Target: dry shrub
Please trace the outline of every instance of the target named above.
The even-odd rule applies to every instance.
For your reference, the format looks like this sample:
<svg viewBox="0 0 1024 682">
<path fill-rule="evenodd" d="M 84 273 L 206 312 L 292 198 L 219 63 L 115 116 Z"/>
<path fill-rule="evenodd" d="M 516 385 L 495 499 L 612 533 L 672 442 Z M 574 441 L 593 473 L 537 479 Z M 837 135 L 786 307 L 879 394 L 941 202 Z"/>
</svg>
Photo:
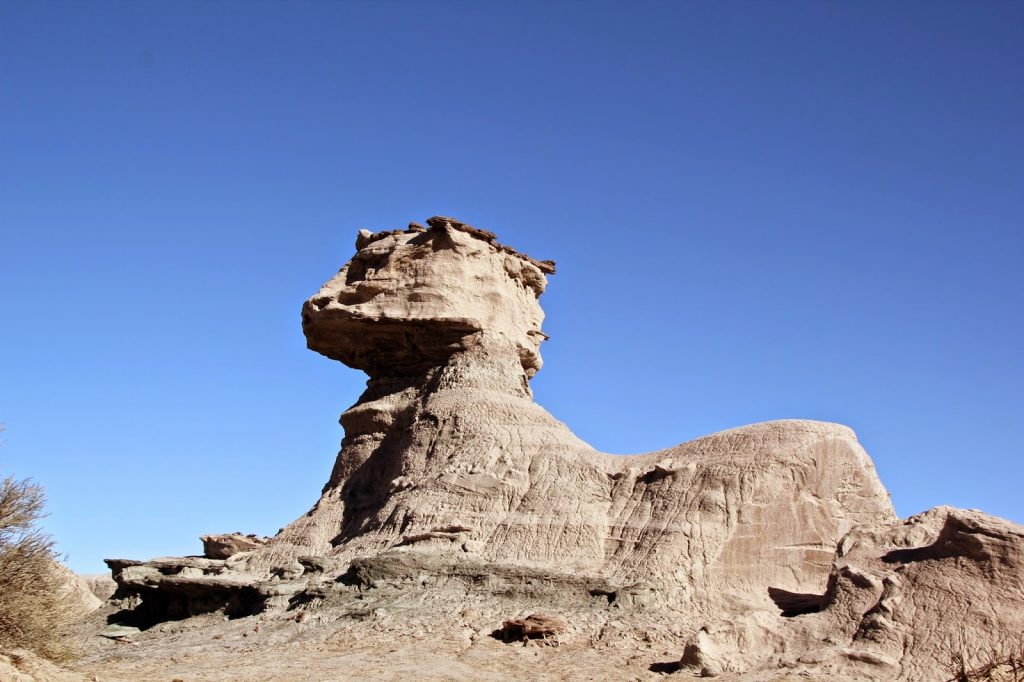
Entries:
<svg viewBox="0 0 1024 682">
<path fill-rule="evenodd" d="M 1007 633 L 997 636 L 983 647 L 971 646 L 966 629 L 961 625 L 957 632 L 951 634 L 944 640 L 942 648 L 946 655 L 945 668 L 953 676 L 945 682 L 1024 682 L 1024 634 Z"/>
<path fill-rule="evenodd" d="M 0 648 L 23 648 L 52 660 L 66 660 L 74 654 L 68 635 L 70 627 L 79 614 L 65 587 L 66 578 L 59 573 L 53 540 L 38 528 L 37 524 L 43 513 L 45 498 L 41 487 L 30 481 L 19 481 L 9 477 L 0 481 Z"/>
</svg>

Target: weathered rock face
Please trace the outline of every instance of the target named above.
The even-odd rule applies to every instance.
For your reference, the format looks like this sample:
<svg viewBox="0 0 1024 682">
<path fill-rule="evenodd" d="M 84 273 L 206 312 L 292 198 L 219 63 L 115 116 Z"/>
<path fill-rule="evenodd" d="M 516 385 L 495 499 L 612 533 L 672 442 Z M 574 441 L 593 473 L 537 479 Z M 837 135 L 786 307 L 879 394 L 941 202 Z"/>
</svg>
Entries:
<svg viewBox="0 0 1024 682">
<path fill-rule="evenodd" d="M 453 354 L 474 347 L 476 334 L 485 332 L 500 338 L 514 349 L 528 377 L 541 368 L 539 347 L 544 336 L 540 329 L 544 314 L 536 300 L 546 285 L 545 272 L 554 272 L 553 264 L 534 261 L 496 243 L 494 236 L 450 219 L 431 218 L 431 230 L 413 226 L 410 230 L 373 235 L 362 230 L 357 241 L 358 253 L 303 306 L 303 328 L 310 348 L 375 377 L 417 375 L 445 363 Z"/>
<path fill-rule="evenodd" d="M 116 592 L 117 586 L 116 582 L 111 578 L 110 574 L 89 574 L 79 576 L 85 584 L 101 603 L 107 600 Z"/>
<path fill-rule="evenodd" d="M 681 663 L 696 672 L 702 664 L 724 670 L 759 670 L 748 679 L 764 680 L 801 679 L 1020 680 L 1024 666 L 1024 527 L 972 510 L 939 507 L 904 521 L 857 526 L 840 541 L 826 590 L 820 595 L 774 594 L 787 618 L 784 626 L 761 630 L 772 634 L 758 647 L 742 647 L 739 640 L 750 630 L 750 616 L 707 625 L 695 634 Z"/>
<path fill-rule="evenodd" d="M 265 538 L 261 538 L 253 534 L 245 535 L 238 533 L 228 534 L 210 534 L 201 536 L 200 539 L 203 544 L 205 557 L 216 559 L 226 559 L 238 553 L 255 549 L 267 543 Z"/>
<path fill-rule="evenodd" d="M 203 559 L 111 562 L 123 590 L 149 600 L 150 615 L 185 614 L 220 604 L 243 611 L 253 599 L 266 606 L 285 606 L 339 584 L 371 585 L 426 573 L 478 585 L 480 576 L 501 576 L 511 584 L 543 580 L 624 605 L 673 612 L 693 629 L 683 662 L 713 671 L 774 669 L 787 642 L 799 640 L 808 652 L 821 627 L 854 638 L 853 613 L 835 605 L 866 601 L 866 592 L 843 597 L 841 563 L 850 553 L 841 544 L 874 527 L 880 547 L 896 520 L 888 495 L 852 431 L 840 425 L 798 420 L 763 423 L 727 431 L 647 455 L 615 456 L 598 453 L 533 401 L 528 380 L 540 369 L 543 313 L 537 301 L 555 267 L 498 244 L 493 235 L 439 216 L 405 231 L 358 235 L 356 256 L 303 307 L 303 327 L 310 348 L 369 374 L 366 392 L 340 419 L 346 433 L 332 475 L 315 507 L 266 543 Z M 958 561 L 975 550 L 968 540 L 942 544 Z M 1019 562 L 1021 548 L 1011 532 L 997 550 Z M 883 653 L 913 675 L 935 669 L 902 663 L 891 646 Z M 799 631 L 779 608 L 819 624 Z"/>
<path fill-rule="evenodd" d="M 818 660 L 838 656 L 878 666 L 880 662 L 890 663 L 909 679 L 934 679 L 935 661 L 947 666 L 962 652 L 967 671 L 982 669 L 986 663 L 1003 661 L 1009 654 L 1024 655 L 1024 527 L 976 511 L 939 507 L 902 522 L 857 527 L 841 541 L 821 612 L 799 624 L 798 629 L 820 643 L 830 636 L 839 646 L 826 647 L 807 658 Z"/>
<path fill-rule="evenodd" d="M 553 267 L 537 263 L 450 219 L 433 218 L 430 229 L 360 236 L 358 254 L 303 307 L 303 326 L 312 349 L 370 373 L 367 392 L 341 419 L 347 434 L 333 474 L 316 508 L 246 559 L 246 567 L 258 574 L 303 554 L 330 555 L 342 560 L 397 548 L 450 554 L 455 558 L 571 572 L 622 583 L 650 581 L 690 601 L 724 589 L 766 597 L 767 586 L 796 590 L 823 590 L 837 541 L 854 523 L 893 519 L 889 498 L 851 430 L 841 426 L 801 421 L 777 422 L 738 429 L 647 456 L 621 457 L 599 454 L 533 402 L 527 379 L 539 368 L 542 313 L 537 300 Z"/>
<path fill-rule="evenodd" d="M 103 603 L 93 592 L 87 581 L 73 572 L 62 563 L 58 561 L 53 561 L 53 569 L 59 577 L 62 590 L 66 595 L 70 603 L 74 605 L 75 609 L 81 613 L 87 613 L 94 610 Z"/>
</svg>

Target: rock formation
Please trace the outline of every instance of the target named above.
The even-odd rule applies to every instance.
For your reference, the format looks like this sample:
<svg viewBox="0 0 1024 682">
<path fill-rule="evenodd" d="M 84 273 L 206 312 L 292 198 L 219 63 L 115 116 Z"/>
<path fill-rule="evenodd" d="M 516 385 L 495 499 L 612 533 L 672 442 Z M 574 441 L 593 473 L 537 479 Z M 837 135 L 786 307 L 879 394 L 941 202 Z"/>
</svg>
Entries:
<svg viewBox="0 0 1024 682">
<path fill-rule="evenodd" d="M 87 613 L 100 607 L 102 601 L 94 592 L 88 580 L 76 574 L 59 561 L 54 560 L 52 566 L 59 579 L 61 589 L 74 609 L 82 613 Z"/>
<path fill-rule="evenodd" d="M 768 678 L 801 669 L 842 676 L 852 670 L 866 679 L 933 679 L 953 637 L 968 638 L 965 647 L 990 642 L 1022 629 L 1024 529 L 982 514 L 941 508 L 900 523 L 869 458 L 847 426 L 809 421 L 778 421 L 737 428 L 643 456 L 611 456 L 594 450 L 533 401 L 529 380 L 540 369 L 543 313 L 537 301 L 555 267 L 499 244 L 493 234 L 437 216 L 405 230 L 358 234 L 355 256 L 302 307 L 302 322 L 309 348 L 368 374 L 367 391 L 340 418 L 346 434 L 331 476 L 314 508 L 267 541 L 235 535 L 204 537 L 208 556 L 148 561 L 110 560 L 121 598 L 130 598 L 141 623 L 225 608 L 229 615 L 329 602 L 333 593 L 392 585 L 408 592 L 456 583 L 469 594 L 499 582 L 504 593 L 555 594 L 568 609 L 622 608 L 638 623 L 674 622 L 685 630 L 678 640 L 682 666 L 705 675 L 740 673 Z"/>
<path fill-rule="evenodd" d="M 110 598 L 115 592 L 117 588 L 117 584 L 111 577 L 108 572 L 103 574 L 94 574 L 80 575 L 79 577 L 96 597 L 102 602 Z"/>
<path fill-rule="evenodd" d="M 203 544 L 205 556 L 216 559 L 226 559 L 238 553 L 255 549 L 267 543 L 265 539 L 252 534 L 246 535 L 237 532 L 228 534 L 214 534 L 204 535 L 199 538 Z"/>
</svg>

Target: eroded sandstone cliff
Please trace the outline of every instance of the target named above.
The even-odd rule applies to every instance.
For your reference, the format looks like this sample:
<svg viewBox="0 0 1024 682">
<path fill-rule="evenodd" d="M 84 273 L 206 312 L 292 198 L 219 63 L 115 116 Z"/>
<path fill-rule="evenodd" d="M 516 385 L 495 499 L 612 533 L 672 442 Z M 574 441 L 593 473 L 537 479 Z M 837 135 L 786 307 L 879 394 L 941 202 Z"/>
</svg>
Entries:
<svg viewBox="0 0 1024 682">
<path fill-rule="evenodd" d="M 798 668 L 871 679 L 935 679 L 954 636 L 982 644 L 1021 629 L 1024 530 L 980 513 L 940 509 L 906 522 L 898 521 L 870 460 L 847 426 L 809 421 L 777 421 L 742 427 L 645 455 L 613 456 L 597 452 L 533 401 L 529 380 L 540 369 L 543 313 L 538 300 L 555 268 L 498 243 L 493 234 L 437 216 L 403 231 L 358 234 L 356 255 L 303 306 L 302 323 L 310 349 L 368 373 L 367 391 L 340 418 L 346 434 L 330 479 L 312 510 L 266 541 L 218 542 L 211 557 L 110 562 L 126 603 L 140 624 L 220 609 L 239 615 L 266 609 L 308 608 L 342 598 L 347 590 L 381 590 L 516 594 L 574 613 L 584 629 L 589 609 L 620 608 L 637 627 L 675 627 L 683 666 L 705 674 L 775 675 Z M 956 614 L 956 628 L 934 614 Z"/>
</svg>

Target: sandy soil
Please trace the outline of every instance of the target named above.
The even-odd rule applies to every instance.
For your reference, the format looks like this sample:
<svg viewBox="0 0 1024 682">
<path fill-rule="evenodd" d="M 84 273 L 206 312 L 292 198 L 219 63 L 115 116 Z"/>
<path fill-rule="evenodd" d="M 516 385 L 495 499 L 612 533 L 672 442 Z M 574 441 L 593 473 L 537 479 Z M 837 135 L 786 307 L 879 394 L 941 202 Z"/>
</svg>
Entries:
<svg viewBox="0 0 1024 682">
<path fill-rule="evenodd" d="M 80 636 L 85 655 L 71 667 L 89 679 L 113 681 L 164 680 L 199 681 L 256 680 L 298 682 L 365 679 L 380 680 L 657 680 L 674 671 L 680 648 L 674 637 L 660 639 L 622 630 L 611 613 L 603 625 L 591 622 L 548 641 L 506 642 L 491 635 L 503 620 L 499 614 L 460 608 L 459 604 L 435 604 L 399 612 L 379 608 L 368 612 L 335 611 L 283 612 L 228 620 L 221 614 L 209 614 L 182 621 L 162 623 L 129 638 L 130 643 L 97 636 L 114 610 L 109 608 L 97 612 L 83 626 Z"/>
</svg>

